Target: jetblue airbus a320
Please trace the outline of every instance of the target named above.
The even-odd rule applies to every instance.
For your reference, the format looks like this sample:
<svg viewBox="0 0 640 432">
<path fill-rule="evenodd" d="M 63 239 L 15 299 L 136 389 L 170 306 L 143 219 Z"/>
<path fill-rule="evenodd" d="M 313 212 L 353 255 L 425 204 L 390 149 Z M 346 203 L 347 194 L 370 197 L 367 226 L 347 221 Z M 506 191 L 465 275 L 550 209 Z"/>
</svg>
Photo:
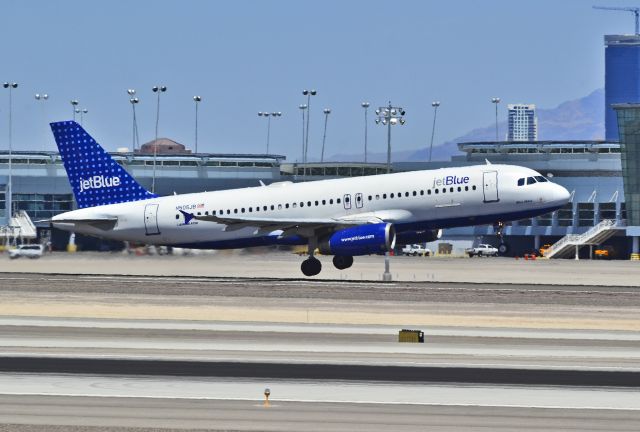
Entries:
<svg viewBox="0 0 640 432">
<path fill-rule="evenodd" d="M 397 243 L 416 243 L 435 240 L 442 228 L 498 223 L 541 215 L 556 210 L 569 201 L 569 193 L 565 188 L 549 181 L 539 173 L 527 168 L 505 165 L 483 165 L 298 183 L 284 182 L 248 188 L 160 197 L 144 189 L 75 121 L 51 123 L 53 133 L 79 208 L 56 216 L 51 221 L 55 227 L 73 232 L 117 240 L 188 248 L 223 249 L 270 245 L 307 245 L 309 257 L 302 263 L 301 270 L 308 277 L 321 272 L 321 262 L 313 256 L 317 248 L 322 254 L 333 255 L 333 263 L 337 269 L 350 268 L 354 256 L 387 252 Z"/>
</svg>

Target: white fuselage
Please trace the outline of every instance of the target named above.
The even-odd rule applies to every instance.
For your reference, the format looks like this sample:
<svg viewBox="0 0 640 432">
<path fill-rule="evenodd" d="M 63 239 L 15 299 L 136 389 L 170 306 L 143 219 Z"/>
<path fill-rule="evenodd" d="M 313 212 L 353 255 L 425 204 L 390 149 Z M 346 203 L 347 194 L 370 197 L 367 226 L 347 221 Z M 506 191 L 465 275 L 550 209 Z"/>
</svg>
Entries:
<svg viewBox="0 0 640 432">
<path fill-rule="evenodd" d="M 565 188 L 551 182 L 540 182 L 518 186 L 518 179 L 541 175 L 531 169 L 505 165 L 479 165 L 475 166 L 297 183 L 278 183 L 267 186 L 159 197 L 146 200 L 79 209 L 56 216 L 52 219 L 56 227 L 80 233 L 118 240 L 158 244 L 214 248 L 242 247 L 244 240 L 279 235 L 277 231 L 266 233 L 250 226 L 230 230 L 226 224 L 192 219 L 185 225 L 185 217 L 181 210 L 197 216 L 213 215 L 223 217 L 269 218 L 293 220 L 342 218 L 356 215 L 371 216 L 394 224 L 397 231 L 421 229 L 433 229 L 484 224 L 536 216 L 557 209 L 567 202 L 569 195 Z M 115 225 L 106 229 L 79 221 L 106 217 L 117 218 Z M 66 223 L 56 223 L 56 219 L 64 219 Z M 76 218 L 79 223 L 68 223 Z"/>
</svg>

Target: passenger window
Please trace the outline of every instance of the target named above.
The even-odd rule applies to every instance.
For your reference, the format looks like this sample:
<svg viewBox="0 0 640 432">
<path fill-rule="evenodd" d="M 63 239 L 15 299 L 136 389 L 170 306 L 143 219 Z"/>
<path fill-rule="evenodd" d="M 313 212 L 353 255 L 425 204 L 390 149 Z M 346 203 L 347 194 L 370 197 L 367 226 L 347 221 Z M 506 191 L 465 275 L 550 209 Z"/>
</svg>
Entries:
<svg viewBox="0 0 640 432">
<path fill-rule="evenodd" d="M 249 212 L 252 212 L 252 207 L 249 207 Z"/>
<path fill-rule="evenodd" d="M 245 213 L 245 208 L 241 208 L 241 213 Z"/>
<path fill-rule="evenodd" d="M 267 206 L 263 206 L 263 210 L 266 211 L 267 211 L 268 207 L 267 209 Z"/>
<path fill-rule="evenodd" d="M 476 191 L 474 190 L 476 190 L 476 186 L 474 184 L 472 187 L 472 190 Z"/>
<path fill-rule="evenodd" d="M 405 192 L 405 197 L 409 197 L 409 192 Z"/>
<path fill-rule="evenodd" d="M 450 187 L 450 192 L 453 193 L 454 192 L 454 188 L 452 187 Z"/>
<path fill-rule="evenodd" d="M 282 210 L 282 204 L 278 204 L 278 210 Z"/>
<path fill-rule="evenodd" d="M 527 185 L 530 185 L 536 183 L 536 180 L 532 177 L 528 177 L 527 180 Z"/>
<path fill-rule="evenodd" d="M 394 193 L 391 193 L 390 196 L 390 198 L 394 198 Z"/>
<path fill-rule="evenodd" d="M 231 212 L 229 208 L 227 211 L 227 214 L 230 214 Z"/>
<path fill-rule="evenodd" d="M 216 211 L 212 211 L 212 215 L 215 216 L 216 215 Z"/>
<path fill-rule="evenodd" d="M 200 216 L 201 216 L 201 212 L 197 212 L 197 215 Z"/>
<path fill-rule="evenodd" d="M 465 191 L 468 191 L 469 189 L 469 187 L 467 186 L 465 186 Z"/>
<path fill-rule="evenodd" d="M 289 203 L 286 203 L 285 205 L 285 209 L 286 207 L 288 210 L 289 206 Z"/>
<path fill-rule="evenodd" d="M 431 195 L 431 189 L 428 189 L 427 192 L 428 195 Z"/>
<path fill-rule="evenodd" d="M 322 201 L 322 205 L 326 205 L 326 200 L 323 199 Z"/>
<path fill-rule="evenodd" d="M 315 201 L 315 206 L 318 206 L 319 205 L 319 201 Z"/>
<path fill-rule="evenodd" d="M 438 194 L 439 193 L 439 189 L 437 188 L 435 189 L 434 190 L 435 194 Z"/>
<path fill-rule="evenodd" d="M 333 204 L 333 199 L 330 199 L 329 202 L 329 204 Z"/>
<path fill-rule="evenodd" d="M 424 195 L 424 190 L 420 190 L 420 194 L 421 196 Z M 430 190 L 428 193 L 430 194 Z"/>
<path fill-rule="evenodd" d="M 270 210 L 272 210 L 276 209 L 275 208 L 274 204 L 273 206 L 272 204 L 270 208 L 272 209 Z"/>
<path fill-rule="evenodd" d="M 237 214 L 238 213 L 238 209 L 234 209 L 234 213 Z"/>
<path fill-rule="evenodd" d="M 387 198 L 387 194 L 385 194 L 387 193 L 383 194 L 383 199 L 386 199 Z"/>
<path fill-rule="evenodd" d="M 380 195 L 378 194 L 376 194 L 375 199 L 378 200 L 380 199 Z"/>
<path fill-rule="evenodd" d="M 339 198 L 336 199 L 337 204 L 340 204 L 341 203 L 341 199 Z"/>
<path fill-rule="evenodd" d="M 304 207 L 304 202 L 300 202 L 300 206 L 301 208 Z"/>
<path fill-rule="evenodd" d="M 415 191 L 413 191 L 413 195 L 414 197 L 417 196 L 417 192 Z"/>
<path fill-rule="evenodd" d="M 370 200 L 371 202 L 373 198 L 370 194 L 368 197 L 369 202 Z"/>
<path fill-rule="evenodd" d="M 535 179 L 539 182 L 548 182 L 548 181 L 545 177 L 541 176 L 535 176 Z"/>
<path fill-rule="evenodd" d="M 179 214 L 176 214 L 176 217 L 175 217 L 177 221 L 179 218 Z"/>
<path fill-rule="evenodd" d="M 297 203 L 293 203 L 292 206 L 293 208 L 297 208 Z"/>
<path fill-rule="evenodd" d="M 519 180 L 518 178 L 517 185 L 519 186 L 523 186 L 525 183 L 525 178 L 520 178 Z"/>
<path fill-rule="evenodd" d="M 460 186 L 457 188 L 458 192 L 461 192 L 462 190 L 462 189 Z"/>
<path fill-rule="evenodd" d="M 308 201 L 307 204 L 309 207 L 312 205 L 311 201 Z"/>
<path fill-rule="evenodd" d="M 446 188 L 442 188 L 442 193 L 446 193 Z"/>
</svg>

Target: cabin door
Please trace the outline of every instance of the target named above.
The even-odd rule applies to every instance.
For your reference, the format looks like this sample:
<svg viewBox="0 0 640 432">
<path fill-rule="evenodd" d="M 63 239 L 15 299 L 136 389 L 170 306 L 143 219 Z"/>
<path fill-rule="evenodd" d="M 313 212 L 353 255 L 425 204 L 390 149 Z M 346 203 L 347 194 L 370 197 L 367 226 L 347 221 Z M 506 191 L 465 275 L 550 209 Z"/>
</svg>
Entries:
<svg viewBox="0 0 640 432">
<path fill-rule="evenodd" d="M 487 171 L 483 173 L 483 183 L 484 203 L 499 202 L 498 190 L 498 186 L 497 171 Z"/>
<path fill-rule="evenodd" d="M 159 235 L 160 231 L 158 225 L 157 216 L 159 204 L 146 204 L 145 209 L 144 219 L 145 225 L 146 235 Z"/>
</svg>

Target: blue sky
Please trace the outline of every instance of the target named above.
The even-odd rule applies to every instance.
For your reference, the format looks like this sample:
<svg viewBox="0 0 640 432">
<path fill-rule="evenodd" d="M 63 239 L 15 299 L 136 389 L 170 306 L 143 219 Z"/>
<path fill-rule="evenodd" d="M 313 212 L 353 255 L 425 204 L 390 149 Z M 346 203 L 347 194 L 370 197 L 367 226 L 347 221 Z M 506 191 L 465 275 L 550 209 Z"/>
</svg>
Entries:
<svg viewBox="0 0 640 432">
<path fill-rule="evenodd" d="M 632 33 L 634 20 L 631 13 L 596 11 L 590 5 L 627 6 L 629 1 L 540 0 L 534 1 L 494 0 L 400 1 L 213 1 L 147 1 L 5 0 L 0 37 L 3 42 L 0 81 L 16 81 L 21 85 L 14 93 L 14 149 L 54 149 L 53 141 L 42 122 L 71 119 L 70 99 L 79 99 L 80 106 L 89 110 L 84 125 L 107 150 L 131 145 L 131 109 L 125 89 L 135 88 L 141 101 L 137 108 L 142 143 L 154 139 L 155 99 L 150 87 L 160 83 L 169 86 L 161 101 L 160 134 L 192 147 L 194 139 L 194 94 L 203 97 L 200 107 L 199 150 L 214 152 L 265 152 L 266 143 L 266 120 L 257 116 L 257 111 L 281 111 L 283 116 L 272 121 L 271 150 L 293 160 L 300 159 L 302 89 L 313 88 L 319 92 L 311 101 L 310 157 L 319 157 L 323 125 L 322 108 L 330 108 L 326 154 L 362 152 L 364 120 L 360 102 L 367 100 L 373 109 L 390 101 L 405 108 L 407 125 L 394 129 L 394 150 L 416 149 L 427 145 L 431 132 L 432 100 L 441 100 L 436 131 L 436 145 L 474 128 L 491 124 L 494 118 L 491 96 L 502 97 L 501 118 L 506 115 L 506 102 L 529 102 L 545 109 L 589 93 L 604 84 L 604 34 Z M 8 90 L 0 89 L 0 148 L 8 148 Z M 386 135 L 369 111 L 369 151 L 385 151 Z M 47 92 L 50 96 L 43 109 L 34 98 L 34 94 Z"/>
</svg>

